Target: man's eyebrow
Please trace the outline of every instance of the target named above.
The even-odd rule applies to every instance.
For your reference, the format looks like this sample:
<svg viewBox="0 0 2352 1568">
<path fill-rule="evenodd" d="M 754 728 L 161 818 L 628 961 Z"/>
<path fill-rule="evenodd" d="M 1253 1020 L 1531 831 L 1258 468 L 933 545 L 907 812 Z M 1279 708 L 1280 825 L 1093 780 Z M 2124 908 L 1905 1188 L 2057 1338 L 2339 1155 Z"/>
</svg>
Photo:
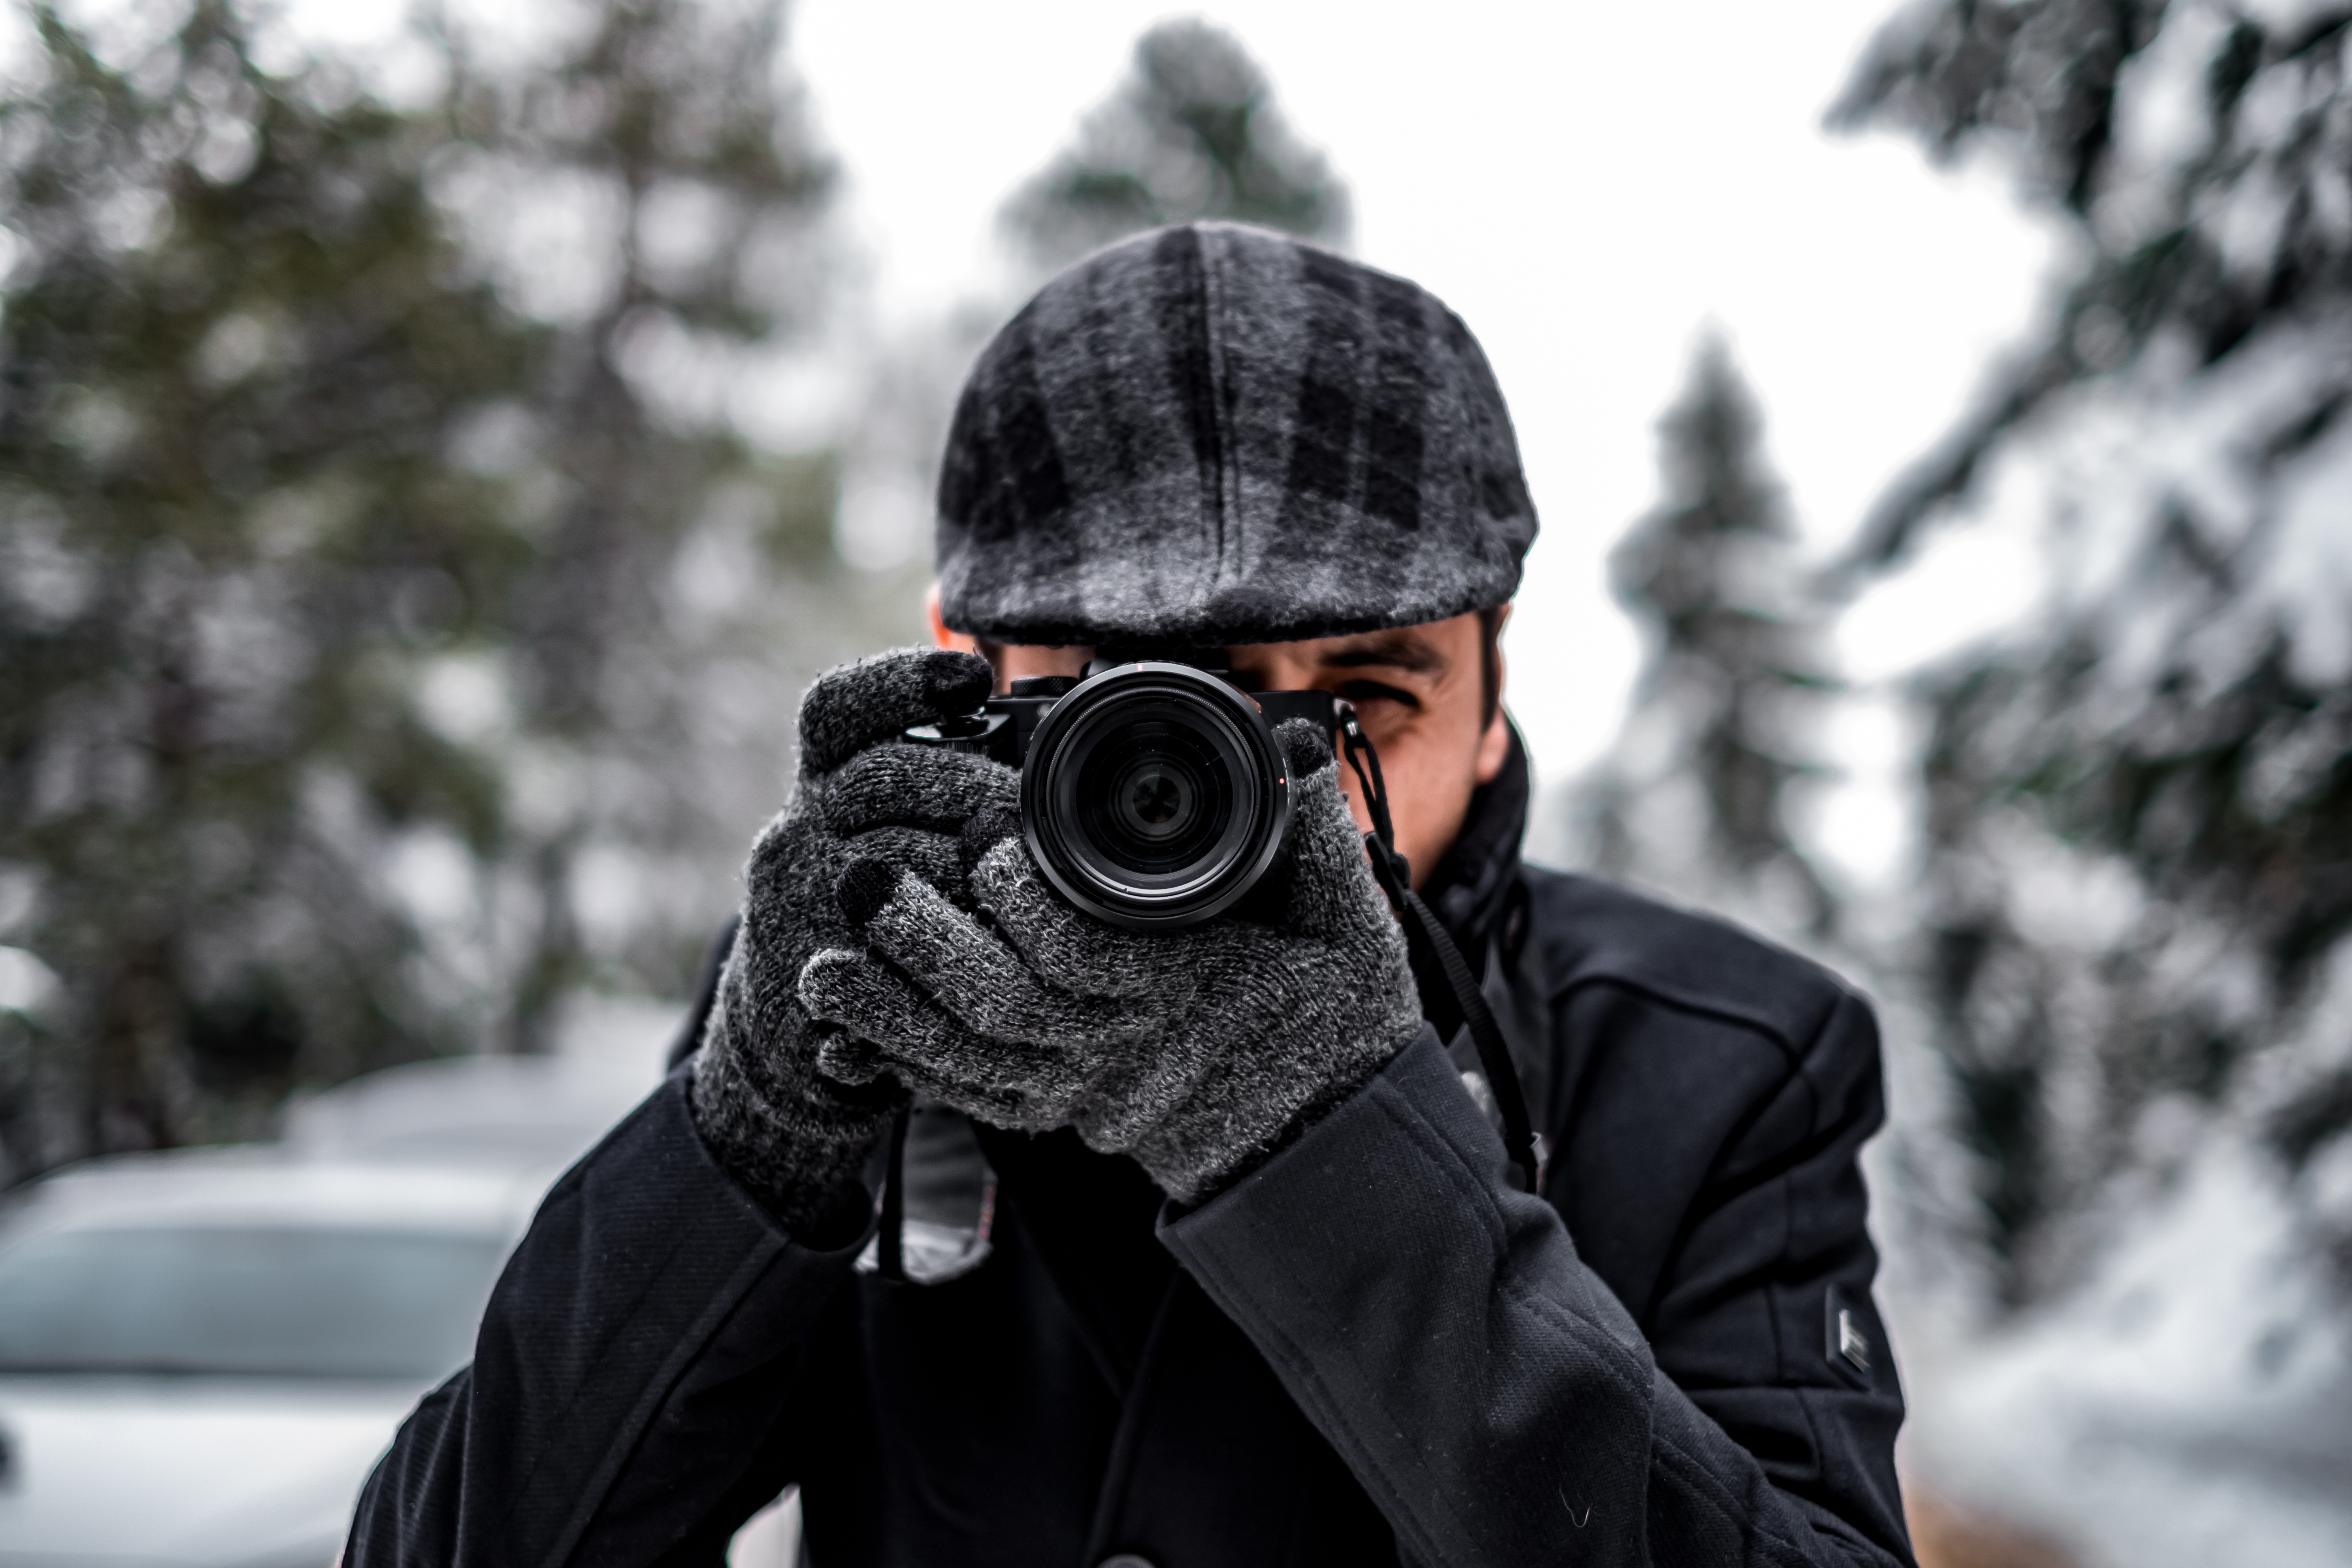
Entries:
<svg viewBox="0 0 2352 1568">
<path fill-rule="evenodd" d="M 1451 669 L 1451 660 L 1428 640 L 1402 631 L 1374 634 L 1362 640 L 1321 656 L 1318 661 L 1327 666 L 1348 668 L 1379 666 L 1441 678 Z"/>
</svg>

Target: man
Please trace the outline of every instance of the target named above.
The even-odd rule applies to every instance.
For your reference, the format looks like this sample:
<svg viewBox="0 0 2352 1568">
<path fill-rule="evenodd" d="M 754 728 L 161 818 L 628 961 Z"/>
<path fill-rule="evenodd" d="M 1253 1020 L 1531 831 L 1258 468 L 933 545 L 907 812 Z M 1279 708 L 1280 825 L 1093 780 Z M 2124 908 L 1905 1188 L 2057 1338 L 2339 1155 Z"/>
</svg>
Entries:
<svg viewBox="0 0 2352 1568">
<path fill-rule="evenodd" d="M 1502 707 L 1496 635 L 1535 526 L 1499 391 L 1467 330 L 1417 287 L 1258 230 L 1192 225 L 1115 246 L 1053 282 L 983 353 L 959 407 L 940 488 L 938 650 L 890 653 L 829 674 L 803 700 L 798 788 L 752 852 L 742 921 L 689 1036 L 693 1058 L 551 1192 L 487 1313 L 474 1364 L 419 1406 L 361 1500 L 350 1563 L 712 1563 L 750 1512 L 797 1484 L 811 1561 L 823 1564 L 1898 1563 L 1909 1561 L 1891 1453 L 1903 1406 L 1875 1310 L 1857 1152 L 1882 1114 L 1871 1013 L 1825 973 L 1720 924 L 1517 861 L 1528 772 Z M 1190 931 L 1133 933 L 1089 919 L 1046 888 L 1016 831 L 1010 769 L 896 738 L 1024 675 L 1075 672 L 1095 644 L 1225 649 L 1244 689 L 1327 688 L 1354 702 L 1381 753 L 1412 879 L 1482 974 L 1550 1157 L 1539 1196 L 1513 1180 L 1467 1038 L 1441 1041 L 1360 843 L 1365 802 L 1343 795 L 1327 739 L 1300 721 L 1278 731 L 1297 808 L 1288 860 L 1265 899 Z M 895 1158 L 886 1131 L 911 1089 L 921 1095 Z"/>
</svg>

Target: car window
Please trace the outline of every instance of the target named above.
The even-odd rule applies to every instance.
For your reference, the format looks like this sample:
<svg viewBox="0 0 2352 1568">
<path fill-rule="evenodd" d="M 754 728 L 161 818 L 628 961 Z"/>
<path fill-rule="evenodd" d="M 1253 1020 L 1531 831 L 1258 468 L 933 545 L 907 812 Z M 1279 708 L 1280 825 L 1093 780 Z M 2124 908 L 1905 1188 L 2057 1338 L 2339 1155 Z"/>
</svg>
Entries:
<svg viewBox="0 0 2352 1568">
<path fill-rule="evenodd" d="M 0 1251 L 0 1372 L 103 1372 L 417 1379 L 438 1379 L 470 1358 L 475 1331 L 504 1252 L 496 1239 L 463 1236 L 281 1227 L 189 1227 L 52 1232 Z"/>
</svg>

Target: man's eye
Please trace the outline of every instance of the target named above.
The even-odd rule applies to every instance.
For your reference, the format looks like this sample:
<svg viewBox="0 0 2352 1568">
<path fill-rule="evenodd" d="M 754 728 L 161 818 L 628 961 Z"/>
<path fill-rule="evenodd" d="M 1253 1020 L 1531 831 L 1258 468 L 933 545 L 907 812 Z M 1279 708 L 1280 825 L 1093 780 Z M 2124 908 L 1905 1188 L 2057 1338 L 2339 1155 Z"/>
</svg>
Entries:
<svg viewBox="0 0 2352 1568">
<path fill-rule="evenodd" d="M 1371 680 L 1354 680 L 1339 687 L 1338 694 L 1360 707 L 1378 701 L 1391 701 L 1411 709 L 1419 709 L 1419 700 L 1410 693 L 1392 686 Z"/>
</svg>

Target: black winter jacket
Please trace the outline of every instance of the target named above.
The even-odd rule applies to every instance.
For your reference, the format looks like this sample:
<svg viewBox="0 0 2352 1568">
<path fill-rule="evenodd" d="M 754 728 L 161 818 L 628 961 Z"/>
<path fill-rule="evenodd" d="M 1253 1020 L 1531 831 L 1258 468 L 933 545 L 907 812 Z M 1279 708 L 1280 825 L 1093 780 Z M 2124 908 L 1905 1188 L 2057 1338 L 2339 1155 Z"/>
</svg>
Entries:
<svg viewBox="0 0 2352 1568">
<path fill-rule="evenodd" d="M 1882 1118 L 1878 1049 L 1871 1009 L 1823 971 L 1730 928 L 1593 881 L 1519 866 L 1526 776 L 1517 755 L 1432 883 L 1436 906 L 1484 969 L 1551 1158 L 1541 1198 L 1513 1189 L 1500 1141 L 1463 1076 L 1475 1057 L 1424 1033 L 1371 1084 L 1239 1184 L 1191 1212 L 1173 1212 L 1131 1162 L 1091 1153 L 1066 1132 L 1031 1139 L 926 1112 L 908 1177 L 910 1215 L 975 1171 L 961 1263 L 903 1284 L 856 1266 L 866 1236 L 795 1238 L 727 1174 L 698 1138 L 677 1073 L 552 1190 L 493 1296 L 472 1365 L 423 1400 L 362 1495 L 348 1568 L 719 1564 L 733 1530 L 788 1485 L 801 1488 L 807 1553 L 815 1565 L 1092 1564 L 1129 1552 L 1160 1568 L 1240 1565 L 1908 1563 L 1892 1451 L 1903 1404 L 1875 1308 L 1858 1150 Z"/>
</svg>

